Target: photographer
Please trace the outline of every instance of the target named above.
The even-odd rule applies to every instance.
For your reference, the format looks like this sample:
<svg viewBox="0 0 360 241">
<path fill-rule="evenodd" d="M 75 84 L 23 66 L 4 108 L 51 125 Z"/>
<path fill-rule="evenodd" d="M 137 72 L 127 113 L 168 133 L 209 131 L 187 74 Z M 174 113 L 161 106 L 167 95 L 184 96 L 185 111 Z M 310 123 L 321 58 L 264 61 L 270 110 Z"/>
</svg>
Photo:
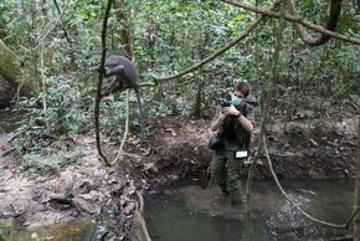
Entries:
<svg viewBox="0 0 360 241">
<path fill-rule="evenodd" d="M 211 125 L 211 130 L 216 133 L 209 142 L 210 148 L 215 150 L 212 162 L 211 163 L 211 175 L 216 184 L 219 185 L 224 195 L 230 195 L 231 203 L 233 205 L 241 205 L 240 187 L 241 189 L 240 170 L 242 162 L 245 161 L 248 156 L 248 150 L 251 139 L 251 135 L 254 127 L 254 117 L 253 108 L 248 101 L 249 97 L 250 87 L 247 82 L 237 82 L 233 92 L 228 93 L 229 98 L 218 107 L 215 119 Z"/>
</svg>

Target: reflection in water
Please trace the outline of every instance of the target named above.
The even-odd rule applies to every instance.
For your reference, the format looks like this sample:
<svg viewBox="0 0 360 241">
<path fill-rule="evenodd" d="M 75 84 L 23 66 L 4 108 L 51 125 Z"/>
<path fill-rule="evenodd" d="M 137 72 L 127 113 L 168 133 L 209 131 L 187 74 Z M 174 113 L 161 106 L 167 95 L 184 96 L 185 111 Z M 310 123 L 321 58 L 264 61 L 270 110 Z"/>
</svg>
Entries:
<svg viewBox="0 0 360 241">
<path fill-rule="evenodd" d="M 247 235 L 248 220 L 244 212 L 244 207 L 235 209 L 230 206 L 227 199 L 221 196 L 220 192 L 215 188 L 205 189 L 195 186 L 186 186 L 186 187 L 169 190 L 161 197 L 150 197 L 147 201 L 146 216 L 150 232 L 155 241 L 217 241 L 248 240 Z M 257 241 L 262 240 L 325 240 L 336 237 L 342 231 L 321 226 L 306 219 L 291 205 L 283 198 L 272 182 L 261 182 L 254 185 L 252 197 L 251 223 L 252 231 L 252 239 Z M 343 223 L 351 213 L 354 186 L 352 182 L 310 181 L 312 182 L 295 182 L 287 183 L 286 188 L 291 196 L 307 210 L 319 218 L 338 223 Z"/>
</svg>

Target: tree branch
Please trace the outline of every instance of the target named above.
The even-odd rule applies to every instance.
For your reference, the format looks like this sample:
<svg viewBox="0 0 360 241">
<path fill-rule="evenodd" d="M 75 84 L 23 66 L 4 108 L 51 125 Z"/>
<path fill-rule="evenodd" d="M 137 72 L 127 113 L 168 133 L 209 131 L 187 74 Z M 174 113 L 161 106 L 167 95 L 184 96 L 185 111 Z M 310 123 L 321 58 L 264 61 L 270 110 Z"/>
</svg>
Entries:
<svg viewBox="0 0 360 241">
<path fill-rule="evenodd" d="M 154 79 L 159 82 L 166 81 L 181 77 L 189 73 L 193 72 L 216 58 L 234 46 L 249 35 L 250 32 L 255 29 L 255 28 L 264 18 L 264 16 L 260 16 L 250 23 L 243 33 L 229 42 L 224 46 L 211 55 L 204 59 L 200 62 L 193 65 L 179 72 L 179 73 L 164 77 L 154 76 Z M 274 9 L 278 6 L 279 2 L 276 2 L 273 7 L 272 9 Z"/>
<path fill-rule="evenodd" d="M 73 44 L 67 29 L 65 23 L 63 19 L 63 14 L 57 2 L 57 0 L 53 0 L 55 6 L 58 13 L 60 17 L 61 22 L 63 31 L 64 31 L 64 35 L 69 45 L 71 53 L 70 54 L 71 62 L 74 68 L 78 67 L 77 66 L 75 59 Z"/>
<path fill-rule="evenodd" d="M 330 7 L 330 11 L 328 19 L 326 23 L 325 24 L 325 29 L 333 31 L 336 28 L 338 21 L 339 16 L 341 12 L 341 4 L 342 0 L 331 0 Z M 330 39 L 330 35 L 323 34 L 318 38 L 316 39 L 311 36 L 306 34 L 302 24 L 295 24 L 295 29 L 296 31 L 299 35 L 302 40 L 307 44 L 311 46 L 317 46 L 321 45 L 325 43 Z M 296 11 L 295 6 L 293 0 L 288 0 L 287 3 L 287 7 L 289 11 L 292 15 L 296 16 Z"/>
<path fill-rule="evenodd" d="M 104 77 L 105 69 L 104 64 L 105 66 L 106 50 L 106 36 L 107 24 L 111 8 L 114 0 L 108 0 L 103 22 L 102 33 L 101 37 L 102 41 L 102 48 L 101 63 L 100 63 L 98 80 L 94 111 L 95 113 L 95 125 L 96 141 L 96 145 L 98 152 L 100 156 L 107 165 L 109 165 L 109 161 L 103 153 L 101 149 L 100 131 L 99 114 L 100 110 L 101 92 L 102 84 Z"/>
<path fill-rule="evenodd" d="M 353 37 L 344 35 L 330 30 L 325 29 L 323 26 L 315 24 L 305 19 L 302 19 L 296 16 L 289 14 L 285 14 L 284 18 L 289 21 L 297 23 L 302 25 L 309 29 L 316 31 L 323 34 L 343 41 L 352 43 L 358 45 L 360 45 L 360 39 L 358 38 Z M 248 5 L 237 1 L 235 0 L 219 0 L 221 1 L 238 7 L 270 17 L 279 18 L 281 17 L 281 14 L 277 12 L 270 10 L 265 10 L 261 8 L 253 6 Z"/>
</svg>

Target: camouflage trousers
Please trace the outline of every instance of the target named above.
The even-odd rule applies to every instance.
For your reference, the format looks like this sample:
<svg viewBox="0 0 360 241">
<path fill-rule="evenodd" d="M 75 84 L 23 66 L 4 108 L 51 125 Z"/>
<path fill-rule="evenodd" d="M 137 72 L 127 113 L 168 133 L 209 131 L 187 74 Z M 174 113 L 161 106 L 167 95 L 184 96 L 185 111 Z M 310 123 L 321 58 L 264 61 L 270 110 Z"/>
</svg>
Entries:
<svg viewBox="0 0 360 241">
<path fill-rule="evenodd" d="M 241 188 L 240 171 L 241 165 L 244 159 L 235 159 L 235 151 L 222 150 L 220 151 L 216 151 L 213 157 L 211 164 L 211 177 L 214 182 L 220 187 L 222 191 L 225 195 L 229 194 L 231 199 L 232 204 L 241 204 L 241 196 L 240 194 Z"/>
</svg>

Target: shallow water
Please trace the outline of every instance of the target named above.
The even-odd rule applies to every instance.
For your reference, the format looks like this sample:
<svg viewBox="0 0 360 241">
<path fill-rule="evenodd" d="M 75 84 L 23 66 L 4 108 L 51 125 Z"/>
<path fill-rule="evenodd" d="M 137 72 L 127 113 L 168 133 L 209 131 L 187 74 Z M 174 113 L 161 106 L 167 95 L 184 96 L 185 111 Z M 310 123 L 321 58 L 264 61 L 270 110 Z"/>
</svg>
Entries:
<svg viewBox="0 0 360 241">
<path fill-rule="evenodd" d="M 222 196 L 216 187 L 205 189 L 195 185 L 190 185 L 168 189 L 164 194 L 146 197 L 146 218 L 149 231 L 154 241 L 231 241 L 235 240 L 244 241 L 267 241 L 271 240 L 284 241 L 296 240 L 303 241 L 318 240 L 316 241 L 327 240 L 346 234 L 341 230 L 323 227 L 308 220 L 283 198 L 272 182 L 255 182 L 251 197 L 252 203 L 250 217 L 246 213 L 244 204 L 239 208 L 231 207 L 227 198 Z M 354 183 L 347 181 L 317 181 L 301 182 L 287 181 L 285 187 L 289 194 L 308 211 L 319 218 L 338 223 L 343 223 L 351 213 L 353 198 Z M 5 228 L 0 225 L 0 241 L 41 241 L 45 240 L 62 241 L 95 241 L 97 226 L 89 221 L 89 219 L 78 223 L 67 224 L 36 228 L 20 227 L 10 227 Z"/>
<path fill-rule="evenodd" d="M 154 241 L 212 241 L 253 240 L 257 241 L 266 240 L 328 240 L 344 234 L 342 230 L 323 227 L 308 220 L 283 198 L 272 182 L 258 182 L 254 184 L 250 217 L 246 215 L 245 204 L 239 208 L 232 208 L 227 199 L 222 196 L 216 187 L 206 189 L 196 186 L 187 186 L 166 191 L 164 195 L 148 198 L 146 204 L 146 216 L 148 227 Z M 307 182 L 287 182 L 285 186 L 291 196 L 308 211 L 319 218 L 338 223 L 344 223 L 351 212 L 354 186 L 353 182 L 345 181 L 338 182 L 324 181 L 311 181 Z"/>
<path fill-rule="evenodd" d="M 56 241 L 90 241 L 94 240 L 95 234 L 95 225 L 89 221 L 85 220 L 80 222 L 69 224 L 61 224 L 43 227 L 29 227 L 21 226 L 5 227 L 0 225 L 0 241 L 43 241 L 47 240 Z"/>
</svg>

